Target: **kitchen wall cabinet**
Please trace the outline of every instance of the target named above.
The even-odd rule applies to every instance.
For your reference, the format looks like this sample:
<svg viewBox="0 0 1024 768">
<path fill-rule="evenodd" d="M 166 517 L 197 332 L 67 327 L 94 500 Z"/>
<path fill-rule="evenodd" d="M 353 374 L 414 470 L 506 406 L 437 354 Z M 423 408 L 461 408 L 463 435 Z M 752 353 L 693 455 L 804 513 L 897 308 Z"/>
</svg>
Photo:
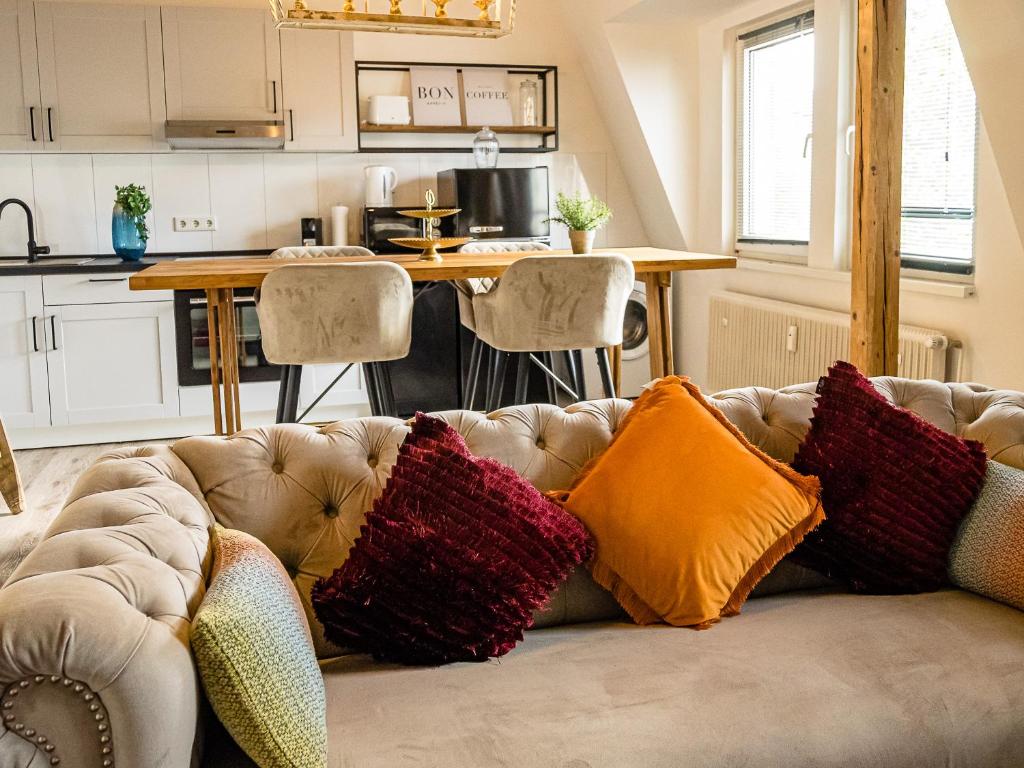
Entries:
<svg viewBox="0 0 1024 768">
<path fill-rule="evenodd" d="M 151 6 L 41 2 L 35 4 L 35 11 L 41 105 L 39 128 L 44 144 L 56 146 L 65 151 L 153 149 L 154 141 L 162 136 L 165 113 L 159 8 Z"/>
<path fill-rule="evenodd" d="M 52 425 L 57 426 L 173 418 L 179 416 L 174 339 L 173 301 L 70 305 L 46 308 L 47 359 Z"/>
<path fill-rule="evenodd" d="M 0 150 L 26 151 L 40 148 L 41 138 L 40 126 L 41 106 L 39 86 L 34 10 L 31 0 L 0 0 L 0 74 L 0 145 Z"/>
<path fill-rule="evenodd" d="M 285 150 L 356 151 L 358 143 L 358 135 L 355 72 L 352 32 L 325 32 L 311 35 L 308 31 L 284 29 L 280 33 L 286 139 Z"/>
<path fill-rule="evenodd" d="M 279 37 L 267 9 L 190 7 L 163 6 L 161 10 L 162 19 L 167 113 L 169 119 L 280 119 L 283 107 Z"/>
<path fill-rule="evenodd" d="M 0 384 L 0 413 L 10 429 L 48 426 L 50 422 L 45 344 L 43 333 L 44 306 L 41 276 L 0 277 L 0 369 L 2 377 Z"/>
</svg>

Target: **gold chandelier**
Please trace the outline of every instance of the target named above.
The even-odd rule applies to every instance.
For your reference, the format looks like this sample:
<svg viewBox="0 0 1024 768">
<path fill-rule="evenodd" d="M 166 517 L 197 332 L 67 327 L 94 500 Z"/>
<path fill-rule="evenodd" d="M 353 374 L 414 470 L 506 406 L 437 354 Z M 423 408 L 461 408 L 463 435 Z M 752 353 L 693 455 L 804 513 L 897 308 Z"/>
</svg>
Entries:
<svg viewBox="0 0 1024 768">
<path fill-rule="evenodd" d="M 286 9 L 284 4 L 293 0 L 268 0 L 277 28 L 326 29 L 354 31 L 441 35 L 486 38 L 498 38 L 512 33 L 515 24 L 516 0 L 508 0 L 506 12 L 502 13 L 502 0 L 472 0 L 471 4 L 477 9 L 476 15 L 463 17 L 451 15 L 447 7 L 452 0 L 373 0 L 377 4 L 390 4 L 386 10 L 382 7 L 376 12 L 370 12 L 370 0 L 358 0 L 363 10 L 357 10 L 354 0 L 344 0 L 340 10 L 321 10 L 308 7 L 305 0 L 294 0 L 294 7 Z M 403 3 L 407 6 L 419 6 L 419 13 L 402 8 Z M 469 4 L 471 0 L 457 0 L 460 6 Z"/>
</svg>

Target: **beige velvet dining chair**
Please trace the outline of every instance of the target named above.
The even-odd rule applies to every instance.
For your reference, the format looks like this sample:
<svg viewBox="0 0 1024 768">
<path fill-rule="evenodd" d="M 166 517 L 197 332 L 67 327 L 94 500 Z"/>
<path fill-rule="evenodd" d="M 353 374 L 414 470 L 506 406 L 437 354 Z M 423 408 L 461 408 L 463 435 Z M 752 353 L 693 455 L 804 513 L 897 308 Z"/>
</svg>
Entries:
<svg viewBox="0 0 1024 768">
<path fill-rule="evenodd" d="M 605 396 L 616 397 L 607 349 L 622 344 L 624 315 L 635 277 L 632 262 L 620 253 L 582 256 L 535 256 L 523 258 L 508 267 L 496 289 L 472 296 L 477 337 L 497 351 L 488 396 L 488 410 L 496 409 L 501 401 L 505 371 L 511 354 L 517 354 L 516 404 L 525 397 L 530 368 L 529 353 L 595 349 Z"/>
<path fill-rule="evenodd" d="M 369 260 L 376 258 L 373 252 L 361 246 L 303 246 L 299 247 L 286 247 L 275 250 L 269 257 L 275 259 L 307 259 L 341 257 L 361 257 Z"/>
<path fill-rule="evenodd" d="M 453 281 L 457 294 L 460 324 L 474 334 L 470 357 L 470 364 L 464 383 L 463 408 L 470 410 L 474 408 L 478 388 L 483 372 L 486 371 L 485 392 L 490 388 L 490 376 L 493 350 L 485 349 L 485 345 L 476 334 L 473 305 L 473 295 L 490 292 L 498 283 L 498 278 L 469 278 Z M 516 253 L 550 251 L 552 247 L 546 243 L 533 241 L 496 241 L 484 240 L 468 243 L 460 248 L 460 252 L 481 254 L 492 253 Z M 489 360 L 485 370 L 484 365 L 485 356 Z"/>
<path fill-rule="evenodd" d="M 375 415 L 396 415 L 390 375 L 384 362 L 404 358 L 410 351 L 413 303 L 412 282 L 404 269 L 389 261 L 346 263 L 318 263 L 314 259 L 302 263 L 288 264 L 269 273 L 263 281 L 257 306 L 264 354 L 269 362 L 284 366 L 278 405 L 278 422 L 295 422 L 302 368 L 306 364 L 348 364 L 335 382 L 356 364 L 365 364 L 371 407 Z M 319 402 L 318 397 L 305 413 Z"/>
</svg>

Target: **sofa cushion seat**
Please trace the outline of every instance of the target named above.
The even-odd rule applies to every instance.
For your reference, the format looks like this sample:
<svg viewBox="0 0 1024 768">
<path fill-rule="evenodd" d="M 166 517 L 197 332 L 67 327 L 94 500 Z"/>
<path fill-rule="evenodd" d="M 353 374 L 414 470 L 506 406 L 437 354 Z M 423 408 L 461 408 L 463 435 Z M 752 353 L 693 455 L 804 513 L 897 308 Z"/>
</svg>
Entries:
<svg viewBox="0 0 1024 768">
<path fill-rule="evenodd" d="M 963 591 L 947 591 L 917 596 L 861 596 L 828 592 L 773 597 L 749 602 L 740 616 L 704 634 L 610 622 L 530 632 L 523 643 L 499 662 L 416 669 L 377 664 L 365 656 L 348 656 L 325 666 L 331 766 L 411 766 L 551 768 L 677 768 L 681 766 L 912 768 L 934 765 L 980 768 L 1018 768 L 1024 749 L 1024 613 Z"/>
</svg>

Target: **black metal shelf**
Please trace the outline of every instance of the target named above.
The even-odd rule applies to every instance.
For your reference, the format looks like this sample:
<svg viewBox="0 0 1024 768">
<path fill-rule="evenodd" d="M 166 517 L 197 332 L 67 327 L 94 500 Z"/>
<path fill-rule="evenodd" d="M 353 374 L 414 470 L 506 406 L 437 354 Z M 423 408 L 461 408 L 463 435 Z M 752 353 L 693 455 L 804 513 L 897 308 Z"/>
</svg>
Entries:
<svg viewBox="0 0 1024 768">
<path fill-rule="evenodd" d="M 533 154 L 555 152 L 559 150 L 559 114 L 558 67 L 553 65 L 536 65 L 475 63 L 412 62 L 355 61 L 357 105 L 362 105 L 363 74 L 374 72 L 407 72 L 414 66 L 451 67 L 461 74 L 463 69 L 486 68 L 507 70 L 510 75 L 532 75 L 537 77 L 542 87 L 540 110 L 541 126 L 491 126 L 494 133 L 518 136 L 535 136 L 538 141 L 537 146 L 502 146 L 501 153 Z M 472 153 L 472 146 L 434 146 L 422 144 L 380 145 L 367 146 L 366 137 L 371 136 L 393 135 L 418 136 L 440 136 L 456 134 L 473 135 L 481 129 L 476 126 L 382 126 L 370 124 L 360 115 L 358 135 L 358 151 L 366 153 Z"/>
</svg>

